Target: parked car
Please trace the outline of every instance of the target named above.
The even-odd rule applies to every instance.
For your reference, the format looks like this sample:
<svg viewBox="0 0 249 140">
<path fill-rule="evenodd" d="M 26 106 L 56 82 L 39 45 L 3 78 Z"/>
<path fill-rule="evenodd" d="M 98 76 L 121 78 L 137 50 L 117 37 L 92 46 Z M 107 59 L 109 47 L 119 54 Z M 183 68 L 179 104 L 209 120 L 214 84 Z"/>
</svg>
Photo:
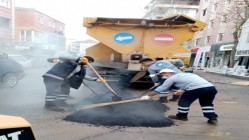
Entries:
<svg viewBox="0 0 249 140">
<path fill-rule="evenodd" d="M 29 60 L 25 57 L 21 55 L 19 55 L 9 54 L 8 57 L 14 60 L 20 64 L 21 64 L 24 69 L 31 68 L 32 66 L 32 60 Z"/>
<path fill-rule="evenodd" d="M 25 74 L 24 75 L 24 70 L 22 66 L 18 63 L 12 59 L 10 59 L 6 53 L 0 53 L 0 85 L 4 87 L 12 87 L 16 86 L 19 80 L 23 78 Z"/>
<path fill-rule="evenodd" d="M 188 66 L 190 65 L 185 65 L 185 67 L 184 72 L 187 73 L 194 73 L 194 71 L 193 67 Z"/>
</svg>

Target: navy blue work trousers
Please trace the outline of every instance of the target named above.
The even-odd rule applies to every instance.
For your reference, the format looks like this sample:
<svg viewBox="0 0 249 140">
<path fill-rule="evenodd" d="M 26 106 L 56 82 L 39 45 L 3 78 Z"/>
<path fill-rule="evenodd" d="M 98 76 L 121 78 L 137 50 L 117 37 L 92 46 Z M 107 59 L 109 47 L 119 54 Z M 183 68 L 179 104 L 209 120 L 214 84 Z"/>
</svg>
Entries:
<svg viewBox="0 0 249 140">
<path fill-rule="evenodd" d="M 178 111 L 177 116 L 182 117 L 187 117 L 189 110 L 191 104 L 197 99 L 199 99 L 199 103 L 202 109 L 202 110 L 204 117 L 208 118 L 209 119 L 217 119 L 218 115 L 215 113 L 214 108 L 213 101 L 217 93 L 217 89 L 213 86 L 209 87 L 201 88 L 198 89 L 187 91 L 181 95 L 181 96 L 178 102 Z"/>
</svg>

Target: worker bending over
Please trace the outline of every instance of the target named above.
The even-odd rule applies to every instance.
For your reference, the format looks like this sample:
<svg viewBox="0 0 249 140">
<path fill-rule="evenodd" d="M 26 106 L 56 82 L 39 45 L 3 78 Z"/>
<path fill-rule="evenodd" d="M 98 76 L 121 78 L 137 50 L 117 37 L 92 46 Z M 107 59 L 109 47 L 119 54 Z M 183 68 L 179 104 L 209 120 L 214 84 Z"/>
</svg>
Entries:
<svg viewBox="0 0 249 140">
<path fill-rule="evenodd" d="M 208 123 L 211 124 L 216 124 L 218 123 L 217 119 L 218 115 L 215 113 L 214 108 L 213 101 L 217 92 L 217 91 L 214 85 L 209 82 L 201 77 L 195 74 L 189 73 L 180 73 L 174 74 L 175 72 L 174 70 L 168 69 L 164 69 L 160 71 L 161 76 L 162 75 L 168 77 L 168 78 L 162 85 L 158 87 L 153 91 L 142 97 L 141 96 L 141 100 L 148 100 L 153 96 L 162 92 L 168 91 L 171 86 L 175 86 L 179 88 L 180 90 L 175 94 L 181 95 L 181 96 L 178 102 L 178 112 L 176 115 L 172 115 L 168 116 L 169 118 L 174 119 L 186 121 L 188 120 L 188 114 L 190 106 L 196 99 L 199 99 L 200 106 L 201 106 L 204 117 L 208 118 Z"/>
<path fill-rule="evenodd" d="M 83 81 L 83 79 L 102 82 L 103 79 L 94 78 L 92 77 L 86 76 L 86 67 L 84 66 L 88 63 L 94 62 L 93 58 L 89 56 L 83 56 L 85 57 L 80 57 L 76 60 L 72 60 L 62 61 L 57 60 L 56 64 L 49 70 L 43 75 L 45 87 L 46 87 L 45 108 L 46 109 L 48 109 L 56 111 L 63 111 L 64 109 L 60 107 L 65 107 L 69 105 L 65 102 L 68 97 L 70 92 L 70 88 L 78 89 L 81 85 Z"/>
<path fill-rule="evenodd" d="M 155 61 L 155 62 L 150 58 L 144 58 L 139 61 L 139 64 L 140 62 L 143 66 L 147 67 L 147 69 L 150 74 L 150 76 L 155 86 L 159 86 L 165 79 L 166 78 L 162 78 L 158 77 L 158 72 L 159 74 L 160 70 L 167 68 L 167 69 L 171 69 L 175 71 L 175 73 L 181 73 L 182 71 L 180 70 L 175 66 L 168 60 L 163 60 Z M 179 96 L 175 95 L 174 95 L 172 99 L 169 100 L 171 101 L 177 101 Z M 162 97 L 159 99 L 163 102 L 167 102 L 167 97 Z"/>
</svg>

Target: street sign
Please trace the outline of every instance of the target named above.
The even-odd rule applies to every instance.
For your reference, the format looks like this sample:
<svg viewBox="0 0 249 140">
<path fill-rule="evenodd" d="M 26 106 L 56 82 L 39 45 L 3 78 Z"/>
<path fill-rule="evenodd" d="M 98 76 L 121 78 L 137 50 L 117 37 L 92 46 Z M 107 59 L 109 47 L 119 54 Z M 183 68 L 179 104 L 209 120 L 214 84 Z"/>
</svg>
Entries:
<svg viewBox="0 0 249 140">
<path fill-rule="evenodd" d="M 161 45 L 167 45 L 173 43 L 175 40 L 174 36 L 173 36 L 170 34 L 164 33 L 160 33 L 162 34 L 158 34 L 154 36 L 153 40 L 156 44 Z"/>
<path fill-rule="evenodd" d="M 134 42 L 135 38 L 136 37 L 132 34 L 128 32 L 120 32 L 116 34 L 116 36 L 115 34 L 113 38 L 116 43 L 121 44 L 129 44 L 133 42 Z"/>
</svg>

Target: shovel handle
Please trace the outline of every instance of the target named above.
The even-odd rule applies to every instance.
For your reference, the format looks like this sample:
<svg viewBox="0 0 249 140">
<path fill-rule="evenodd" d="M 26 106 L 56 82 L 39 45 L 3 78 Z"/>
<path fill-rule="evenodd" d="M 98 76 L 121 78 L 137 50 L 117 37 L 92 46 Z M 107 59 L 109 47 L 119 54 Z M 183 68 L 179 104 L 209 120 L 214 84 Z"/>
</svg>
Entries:
<svg viewBox="0 0 249 140">
<path fill-rule="evenodd" d="M 97 76 L 99 79 L 103 80 L 105 86 L 116 96 L 118 95 L 115 93 L 115 92 L 108 84 L 98 73 L 92 66 L 89 62 L 85 63 L 90 67 Z"/>
<path fill-rule="evenodd" d="M 151 91 L 157 87 L 159 86 L 154 85 L 154 86 L 144 92 L 140 95 L 141 97 L 150 91 Z"/>
<path fill-rule="evenodd" d="M 94 104 L 90 105 L 86 105 L 76 110 L 88 109 L 92 108 L 105 106 L 112 105 L 120 104 L 125 103 L 138 101 L 142 100 L 140 98 L 136 98 L 134 99 L 127 100 L 121 101 L 112 102 L 102 103 Z"/>
<path fill-rule="evenodd" d="M 91 108 L 100 107 L 104 106 L 113 105 L 132 102 L 139 101 L 141 101 L 141 98 L 134 98 L 136 99 L 132 99 L 120 101 L 113 102 L 101 103 L 94 104 L 88 105 L 86 105 L 77 109 L 78 110 L 90 109 Z M 152 96 L 152 99 L 160 98 L 161 97 L 165 97 L 173 95 L 173 93 L 168 93 L 170 94 L 159 95 L 155 95 L 155 97 Z"/>
</svg>

